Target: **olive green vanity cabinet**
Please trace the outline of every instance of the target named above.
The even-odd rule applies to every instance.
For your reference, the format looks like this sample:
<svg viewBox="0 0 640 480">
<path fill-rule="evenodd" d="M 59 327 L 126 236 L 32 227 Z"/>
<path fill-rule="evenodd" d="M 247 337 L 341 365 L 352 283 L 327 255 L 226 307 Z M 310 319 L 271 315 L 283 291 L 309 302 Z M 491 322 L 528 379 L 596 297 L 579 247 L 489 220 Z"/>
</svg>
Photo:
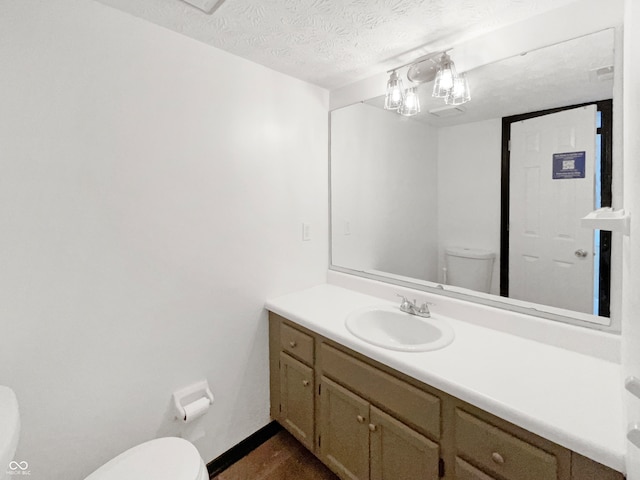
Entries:
<svg viewBox="0 0 640 480">
<path fill-rule="evenodd" d="M 319 458 L 343 478 L 365 480 L 437 479 L 439 471 L 440 402 L 439 398 L 372 366 L 363 360 L 322 341 L 316 359 L 316 369 L 320 375 L 319 401 L 318 432 Z"/>
<path fill-rule="evenodd" d="M 361 398 L 327 379 L 323 379 L 320 389 L 322 397 L 318 425 L 320 432 L 318 454 L 322 461 L 343 478 L 354 479 L 369 479 L 369 431 L 367 425 L 369 414 L 369 404 Z"/>
<path fill-rule="evenodd" d="M 360 397 L 323 376 L 321 387 L 320 412 L 318 424 L 319 433 L 318 438 L 320 459 L 342 478 L 364 480 L 401 480 L 438 478 L 439 454 L 439 446 L 425 437 Z"/>
<path fill-rule="evenodd" d="M 370 441 L 370 464 L 371 480 L 416 479 L 439 478 L 439 445 L 433 442 L 375 407 L 371 406 L 370 416 L 371 420 L 370 427 L 371 432 Z"/>
<path fill-rule="evenodd" d="M 270 373 L 271 415 L 343 480 L 527 480 L 623 480 L 621 474 L 471 405 L 344 347 L 270 312 Z"/>
<path fill-rule="evenodd" d="M 313 449 L 314 441 L 314 375 L 312 369 L 282 352 L 280 358 L 280 388 L 281 394 L 280 407 L 280 415 L 285 427 L 295 435 L 301 443 L 309 449 Z"/>
<path fill-rule="evenodd" d="M 455 478 L 469 479 L 548 480 L 569 480 L 571 476 L 571 452 L 566 449 L 543 438 L 533 434 L 456 399 L 452 399 L 449 405 L 451 418 L 447 419 L 453 427 L 453 455 L 455 455 Z"/>
<path fill-rule="evenodd" d="M 271 373 L 277 372 L 278 380 L 271 382 L 271 391 L 277 390 L 277 403 L 271 402 L 272 407 L 277 404 L 277 412 L 272 411 L 272 415 L 305 446 L 313 452 L 315 445 L 315 375 L 313 367 L 314 359 L 314 338 L 285 324 L 277 325 L 277 347 L 271 346 L 271 352 L 277 352 L 277 365 L 271 365 Z"/>
</svg>

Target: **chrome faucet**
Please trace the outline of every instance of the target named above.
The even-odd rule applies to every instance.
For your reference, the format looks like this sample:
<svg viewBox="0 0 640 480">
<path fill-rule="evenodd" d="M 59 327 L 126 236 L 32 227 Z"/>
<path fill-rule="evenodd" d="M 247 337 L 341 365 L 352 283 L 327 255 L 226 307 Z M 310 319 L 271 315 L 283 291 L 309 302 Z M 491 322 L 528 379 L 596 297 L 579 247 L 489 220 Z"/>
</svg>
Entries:
<svg viewBox="0 0 640 480">
<path fill-rule="evenodd" d="M 424 302 L 419 308 L 417 306 L 415 298 L 412 302 L 402 295 L 398 294 L 396 295 L 402 298 L 400 306 L 400 310 L 407 313 L 421 317 L 426 318 L 430 318 L 431 315 L 428 306 L 432 303 Z"/>
</svg>

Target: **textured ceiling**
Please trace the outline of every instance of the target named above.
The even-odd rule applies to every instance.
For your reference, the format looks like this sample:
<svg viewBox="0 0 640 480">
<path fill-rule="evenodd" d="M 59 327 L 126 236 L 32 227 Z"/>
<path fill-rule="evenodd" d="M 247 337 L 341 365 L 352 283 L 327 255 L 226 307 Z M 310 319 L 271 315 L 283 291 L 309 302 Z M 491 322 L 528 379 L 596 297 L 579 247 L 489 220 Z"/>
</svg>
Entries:
<svg viewBox="0 0 640 480">
<path fill-rule="evenodd" d="M 211 16 L 180 0 L 96 0 L 100 2 L 281 72 L 330 89 L 342 86 L 394 67 L 400 55 L 419 47 L 432 44 L 451 46 L 463 39 L 472 37 L 570 3 L 575 0 L 226 0 Z"/>
<path fill-rule="evenodd" d="M 410 119 L 424 122 L 437 126 L 445 126 L 501 117 L 612 98 L 613 94 L 613 78 L 597 79 L 592 71 L 600 68 L 614 66 L 614 29 L 609 29 L 564 42 L 477 68 L 466 73 L 472 97 L 471 101 L 461 106 L 465 111 L 457 116 L 439 117 L 430 114 L 429 110 L 445 107 L 443 99 L 431 97 L 433 82 L 423 84 L 418 87 L 422 113 Z M 378 97 L 365 102 L 381 109 L 384 105 L 384 97 Z M 394 116 L 398 113 L 388 112 Z"/>
</svg>

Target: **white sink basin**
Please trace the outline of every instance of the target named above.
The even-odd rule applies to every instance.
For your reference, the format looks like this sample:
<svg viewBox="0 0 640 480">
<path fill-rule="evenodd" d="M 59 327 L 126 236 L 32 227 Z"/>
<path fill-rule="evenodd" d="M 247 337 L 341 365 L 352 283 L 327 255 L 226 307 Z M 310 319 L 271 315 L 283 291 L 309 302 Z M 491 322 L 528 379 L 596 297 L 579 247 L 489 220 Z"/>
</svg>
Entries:
<svg viewBox="0 0 640 480">
<path fill-rule="evenodd" d="M 354 335 L 364 341 L 377 346 L 393 350 L 412 352 L 421 352 L 439 349 L 448 345 L 454 340 L 454 332 L 450 325 L 443 319 L 435 315 L 431 318 L 423 318 L 400 311 L 398 307 L 382 306 L 376 306 L 357 310 L 348 315 L 345 322 L 346 328 Z"/>
</svg>

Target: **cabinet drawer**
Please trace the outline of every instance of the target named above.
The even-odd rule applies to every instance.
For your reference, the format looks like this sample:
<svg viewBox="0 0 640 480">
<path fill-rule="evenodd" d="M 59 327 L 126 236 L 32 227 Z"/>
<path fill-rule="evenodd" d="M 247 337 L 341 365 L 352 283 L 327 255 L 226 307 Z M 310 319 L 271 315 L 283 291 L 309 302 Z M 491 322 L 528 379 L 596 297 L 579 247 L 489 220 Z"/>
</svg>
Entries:
<svg viewBox="0 0 640 480">
<path fill-rule="evenodd" d="M 325 375 L 332 378 L 373 403 L 392 414 L 397 418 L 431 437 L 437 441 L 440 437 L 440 399 L 369 365 L 343 352 L 323 343 L 320 350 L 322 370 Z"/>
<path fill-rule="evenodd" d="M 282 322 L 280 330 L 280 337 L 281 349 L 286 352 L 308 364 L 312 364 L 314 357 L 314 338 Z"/>
<path fill-rule="evenodd" d="M 455 480 L 496 480 L 495 478 L 488 475 L 477 469 L 458 457 L 456 457 L 455 462 Z"/>
<path fill-rule="evenodd" d="M 459 409 L 456 409 L 455 422 L 455 432 L 458 455 L 483 469 L 496 474 L 509 480 L 556 480 L 558 476 L 558 463 L 556 457 L 539 448 L 521 440 L 502 430 Z"/>
</svg>

